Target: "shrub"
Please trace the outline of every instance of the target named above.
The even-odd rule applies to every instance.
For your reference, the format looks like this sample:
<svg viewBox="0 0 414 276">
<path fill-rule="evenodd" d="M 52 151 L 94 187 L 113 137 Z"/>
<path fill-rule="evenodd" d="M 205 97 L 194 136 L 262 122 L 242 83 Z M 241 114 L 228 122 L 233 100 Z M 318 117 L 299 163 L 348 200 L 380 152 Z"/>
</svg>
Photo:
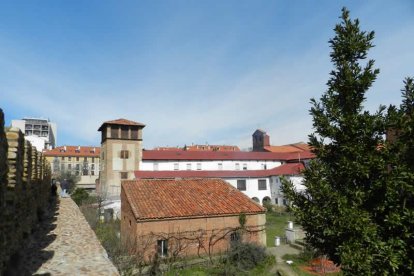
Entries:
<svg viewBox="0 0 414 276">
<path fill-rule="evenodd" d="M 236 242 L 231 245 L 230 250 L 228 254 L 228 261 L 235 266 L 239 268 L 244 270 L 248 270 L 252 269 L 265 260 L 266 257 L 265 248 L 261 246 L 255 244 L 249 243 Z"/>
<path fill-rule="evenodd" d="M 76 190 L 71 194 L 71 198 L 74 200 L 77 205 L 81 205 L 83 201 L 87 200 L 89 198 L 89 194 L 85 189 L 81 188 L 76 188 Z"/>
</svg>

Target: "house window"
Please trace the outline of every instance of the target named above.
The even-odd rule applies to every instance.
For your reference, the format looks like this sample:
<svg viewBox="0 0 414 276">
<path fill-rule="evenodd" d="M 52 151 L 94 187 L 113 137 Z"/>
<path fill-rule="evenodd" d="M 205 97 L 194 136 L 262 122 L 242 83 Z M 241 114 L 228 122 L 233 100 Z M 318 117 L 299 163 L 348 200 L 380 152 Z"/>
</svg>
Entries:
<svg viewBox="0 0 414 276">
<path fill-rule="evenodd" d="M 92 157 L 92 163 L 94 163 L 95 159 L 96 158 Z"/>
<path fill-rule="evenodd" d="M 157 251 L 159 256 L 162 257 L 166 257 L 168 254 L 168 240 L 158 240 L 157 243 Z"/>
<path fill-rule="evenodd" d="M 128 179 L 128 172 L 120 172 L 121 179 Z"/>
<path fill-rule="evenodd" d="M 76 157 L 76 161 L 79 161 L 79 157 Z"/>
<path fill-rule="evenodd" d="M 197 163 L 197 170 L 201 170 L 202 168 L 202 164 L 201 163 Z"/>
<path fill-rule="evenodd" d="M 179 170 L 179 164 L 178 163 L 174 163 L 174 170 Z"/>
<path fill-rule="evenodd" d="M 191 166 L 192 168 L 191 163 L 187 163 L 186 168 L 187 166 L 187 170 L 191 170 Z"/>
<path fill-rule="evenodd" d="M 127 150 L 121 150 L 120 153 L 120 158 L 123 159 L 128 159 L 129 157 L 129 151 Z"/>
<path fill-rule="evenodd" d="M 235 169 L 238 170 L 240 170 L 240 164 L 238 163 L 235 164 Z"/>
<path fill-rule="evenodd" d="M 237 180 L 237 189 L 241 191 L 246 191 L 246 180 Z"/>
<path fill-rule="evenodd" d="M 84 157 L 84 162 L 87 162 L 87 157 Z"/>
<path fill-rule="evenodd" d="M 159 169 L 159 164 L 158 163 L 154 163 L 153 165 L 153 169 L 154 171 L 158 171 Z"/>
<path fill-rule="evenodd" d="M 68 161 L 71 161 L 72 159 L 72 157 L 68 157 Z"/>
<path fill-rule="evenodd" d="M 223 170 L 223 164 L 222 163 L 218 163 L 218 170 Z"/>
<path fill-rule="evenodd" d="M 65 159 L 65 157 L 61 157 L 61 160 L 64 161 Z"/>
<path fill-rule="evenodd" d="M 231 233 L 230 237 L 230 241 L 232 242 L 236 242 L 240 240 L 240 234 L 238 232 L 234 232 L 232 233 Z"/>
<path fill-rule="evenodd" d="M 72 169 L 72 164 L 68 164 L 68 170 L 71 171 Z"/>
<path fill-rule="evenodd" d="M 266 164 L 261 164 L 261 169 L 264 170 L 266 169 Z"/>
<path fill-rule="evenodd" d="M 245 162 L 243 165 L 243 170 L 247 170 L 247 164 Z"/>
<path fill-rule="evenodd" d="M 264 180 L 261 179 L 259 180 L 258 181 L 258 190 L 265 190 L 267 189 L 266 180 L 262 179 Z"/>
</svg>

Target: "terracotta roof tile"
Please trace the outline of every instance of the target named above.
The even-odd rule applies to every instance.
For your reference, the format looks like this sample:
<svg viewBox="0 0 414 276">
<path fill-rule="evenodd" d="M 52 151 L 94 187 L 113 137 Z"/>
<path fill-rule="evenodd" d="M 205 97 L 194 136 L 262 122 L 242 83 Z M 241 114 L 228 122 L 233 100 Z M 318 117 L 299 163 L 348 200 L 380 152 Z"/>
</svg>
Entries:
<svg viewBox="0 0 414 276">
<path fill-rule="evenodd" d="M 284 175 L 297 175 L 301 174 L 304 169 L 303 163 L 287 163 L 275 168 L 267 170 L 233 170 L 229 171 L 225 170 L 205 171 L 195 170 L 169 171 L 135 171 L 135 177 L 138 179 L 150 179 L 161 178 L 165 179 L 178 178 L 234 178 L 241 177 L 245 178 L 252 177 L 264 177 Z"/>
<path fill-rule="evenodd" d="M 122 189 L 126 197 L 137 220 L 144 220 L 187 217 L 204 217 L 230 215 L 236 215 L 242 213 L 250 214 L 255 213 L 264 213 L 265 209 L 223 180 L 219 179 L 196 179 L 167 180 L 156 179 L 152 180 L 131 180 L 122 182 Z"/>
<path fill-rule="evenodd" d="M 99 128 L 98 131 L 100 131 L 104 125 L 110 124 L 117 125 L 121 125 L 138 126 L 145 127 L 145 124 L 142 124 L 142 123 L 129 120 L 122 118 L 114 120 L 104 122 Z"/>
<path fill-rule="evenodd" d="M 100 147 L 84 146 L 61 146 L 55 148 L 51 150 L 44 150 L 43 152 L 44 156 L 58 156 L 56 157 L 65 156 L 70 156 L 91 157 L 100 157 Z"/>
<path fill-rule="evenodd" d="M 233 151 L 235 152 L 225 151 L 169 151 L 147 150 L 143 150 L 143 160 L 270 160 L 293 161 L 297 160 L 310 159 L 315 157 L 311 152 L 304 151 L 299 153 L 295 152 L 247 152 L 239 151 L 241 152 Z"/>
</svg>

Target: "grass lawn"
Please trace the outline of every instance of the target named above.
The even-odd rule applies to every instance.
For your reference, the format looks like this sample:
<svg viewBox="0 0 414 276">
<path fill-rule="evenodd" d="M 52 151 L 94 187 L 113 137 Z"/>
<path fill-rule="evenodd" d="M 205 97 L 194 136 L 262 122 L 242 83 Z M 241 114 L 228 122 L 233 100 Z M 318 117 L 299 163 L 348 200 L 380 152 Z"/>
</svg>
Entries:
<svg viewBox="0 0 414 276">
<path fill-rule="evenodd" d="M 287 214 L 280 214 L 272 212 L 272 213 L 268 212 L 266 215 L 266 225 L 267 245 L 268 247 L 272 247 L 276 245 L 274 244 L 275 240 L 275 236 L 284 237 L 285 235 L 285 228 L 287 227 L 288 221 L 293 221 L 294 219 L 293 215 Z"/>
</svg>

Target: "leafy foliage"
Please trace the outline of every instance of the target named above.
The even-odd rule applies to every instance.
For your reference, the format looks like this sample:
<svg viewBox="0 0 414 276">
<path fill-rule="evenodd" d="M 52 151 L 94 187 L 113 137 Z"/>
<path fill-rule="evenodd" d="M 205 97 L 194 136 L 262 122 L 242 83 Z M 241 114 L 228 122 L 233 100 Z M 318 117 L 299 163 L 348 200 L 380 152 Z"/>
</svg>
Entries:
<svg viewBox="0 0 414 276">
<path fill-rule="evenodd" d="M 248 243 L 236 242 L 232 243 L 231 247 L 228 253 L 228 259 L 231 264 L 239 268 L 244 270 L 248 270 L 252 269 L 265 260 L 266 257 L 265 248 L 256 244 Z"/>
<path fill-rule="evenodd" d="M 71 171 L 63 171 L 58 175 L 57 179 L 61 184 L 64 179 L 68 180 L 67 181 L 68 186 L 67 191 L 70 194 L 74 191 L 76 183 L 80 181 L 81 177 L 78 175 L 73 174 Z"/>
<path fill-rule="evenodd" d="M 317 157 L 304 172 L 306 192 L 296 192 L 292 184 L 284 180 L 284 193 L 294 204 L 292 208 L 298 221 L 307 233 L 307 241 L 315 248 L 341 266 L 345 274 L 354 275 L 380 275 L 393 274 L 404 275 L 414 270 L 412 258 L 413 252 L 413 163 L 413 87 L 412 80 L 408 79 L 403 94 L 404 100 L 400 109 L 389 107 L 387 115 L 382 105 L 374 115 L 363 109 L 365 94 L 377 77 L 379 70 L 374 68 L 374 60 L 369 60 L 364 64 L 369 49 L 373 47 L 374 32 L 360 31 L 358 20 L 350 20 L 349 11 L 344 8 L 341 15 L 342 22 L 335 27 L 335 37 L 329 41 L 332 51 L 330 55 L 335 67 L 327 84 L 329 88 L 318 101 L 311 99 L 314 133 L 309 136 L 309 143 Z M 398 132 L 396 142 L 384 141 L 384 135 L 391 126 Z"/>
<path fill-rule="evenodd" d="M 82 188 L 78 188 L 71 194 L 71 198 L 74 200 L 77 205 L 80 205 L 85 201 L 89 199 L 89 193 L 84 189 Z"/>
</svg>

